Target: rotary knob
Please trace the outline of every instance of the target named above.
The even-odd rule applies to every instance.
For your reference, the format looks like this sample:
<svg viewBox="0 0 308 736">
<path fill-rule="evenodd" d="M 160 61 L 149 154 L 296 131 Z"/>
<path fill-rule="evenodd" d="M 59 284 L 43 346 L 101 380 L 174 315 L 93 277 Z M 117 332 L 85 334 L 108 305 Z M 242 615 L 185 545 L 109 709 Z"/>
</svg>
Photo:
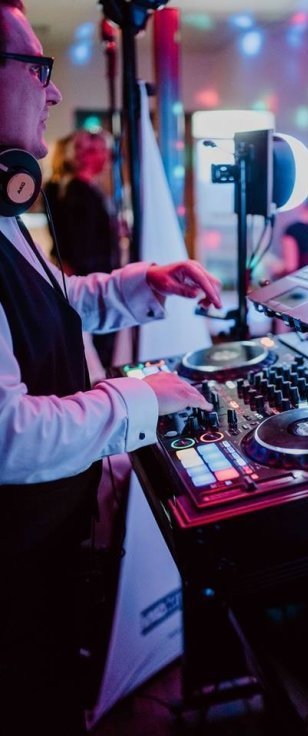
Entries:
<svg viewBox="0 0 308 736">
<path fill-rule="evenodd" d="M 219 427 L 219 423 L 218 414 L 216 411 L 213 411 L 208 414 L 208 418 L 209 424 L 212 429 L 215 429 Z"/>
</svg>

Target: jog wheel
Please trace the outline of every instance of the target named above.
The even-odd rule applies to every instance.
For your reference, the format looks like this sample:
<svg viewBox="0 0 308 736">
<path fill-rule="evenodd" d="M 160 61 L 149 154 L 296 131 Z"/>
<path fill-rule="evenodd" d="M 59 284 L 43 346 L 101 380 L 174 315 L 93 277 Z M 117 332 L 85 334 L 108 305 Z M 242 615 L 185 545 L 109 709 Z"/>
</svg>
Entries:
<svg viewBox="0 0 308 736">
<path fill-rule="evenodd" d="M 230 377 L 238 377 L 242 372 L 246 373 L 249 368 L 259 370 L 262 364 L 272 364 L 276 359 L 276 355 L 256 340 L 243 341 L 217 344 L 207 348 L 185 354 L 179 369 L 179 373 L 188 377 L 195 378 L 201 378 L 206 376 L 218 380 L 225 380 Z"/>
<path fill-rule="evenodd" d="M 242 446 L 249 457 L 255 461 L 264 465 L 274 467 L 283 467 L 289 469 L 308 469 L 308 408 L 300 408 L 290 410 L 267 418 L 251 433 L 243 440 Z"/>
</svg>

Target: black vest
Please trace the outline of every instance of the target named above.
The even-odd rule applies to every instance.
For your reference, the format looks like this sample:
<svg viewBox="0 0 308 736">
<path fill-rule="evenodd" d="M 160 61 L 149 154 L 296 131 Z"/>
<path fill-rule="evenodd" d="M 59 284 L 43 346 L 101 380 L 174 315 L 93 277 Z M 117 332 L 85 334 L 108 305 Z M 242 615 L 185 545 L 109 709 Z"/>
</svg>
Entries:
<svg viewBox="0 0 308 736">
<path fill-rule="evenodd" d="M 52 285 L 32 267 L 0 231 L 0 301 L 6 314 L 12 337 L 14 354 L 20 367 L 22 381 L 26 384 L 29 394 L 34 396 L 55 394 L 60 397 L 89 389 L 89 382 L 82 339 L 81 319 L 75 310 L 68 303 L 51 273 Z M 80 538 L 86 534 L 90 514 L 94 507 L 94 499 L 101 472 L 101 462 L 94 464 L 87 470 L 75 476 L 47 482 L 19 485 L 0 485 L 0 542 L 19 549 L 33 549 L 43 542 L 52 545 L 56 539 L 67 533 Z M 29 234 L 25 234 L 31 248 L 37 252 Z"/>
</svg>

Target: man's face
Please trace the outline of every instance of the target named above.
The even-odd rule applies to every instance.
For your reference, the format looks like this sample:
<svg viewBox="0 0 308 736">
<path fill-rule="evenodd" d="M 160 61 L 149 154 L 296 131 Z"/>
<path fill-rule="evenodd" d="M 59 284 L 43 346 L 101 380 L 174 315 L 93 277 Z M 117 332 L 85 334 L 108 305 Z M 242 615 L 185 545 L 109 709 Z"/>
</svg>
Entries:
<svg viewBox="0 0 308 736">
<path fill-rule="evenodd" d="M 51 81 L 47 87 L 43 87 L 37 75 L 37 67 L 28 63 L 10 59 L 6 61 L 4 66 L 0 66 L 0 144 L 24 149 L 39 159 L 45 156 L 47 152 L 47 146 L 44 138 L 44 134 L 50 105 L 56 104 L 61 101 L 61 93 Z M 42 55 L 42 47 L 25 16 L 18 9 L 9 7 L 2 10 L 4 20 L 6 27 L 6 51 L 23 54 Z"/>
</svg>

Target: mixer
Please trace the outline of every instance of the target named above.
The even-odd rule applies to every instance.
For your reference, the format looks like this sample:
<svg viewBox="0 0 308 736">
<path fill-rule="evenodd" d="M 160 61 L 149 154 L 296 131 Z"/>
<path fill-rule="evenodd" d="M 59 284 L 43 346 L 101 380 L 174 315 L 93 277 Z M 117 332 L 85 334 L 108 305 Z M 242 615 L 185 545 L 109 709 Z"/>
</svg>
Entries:
<svg viewBox="0 0 308 736">
<path fill-rule="evenodd" d="M 158 443 L 154 461 L 160 463 L 168 477 L 171 491 L 168 506 L 181 529 L 280 504 L 308 494 L 308 363 L 305 357 L 272 337 L 258 339 L 220 344 L 178 357 L 127 365 L 120 369 L 119 374 L 141 378 L 157 371 L 175 371 L 197 387 L 213 407 L 211 412 L 193 409 L 160 418 L 158 426 Z"/>
</svg>

